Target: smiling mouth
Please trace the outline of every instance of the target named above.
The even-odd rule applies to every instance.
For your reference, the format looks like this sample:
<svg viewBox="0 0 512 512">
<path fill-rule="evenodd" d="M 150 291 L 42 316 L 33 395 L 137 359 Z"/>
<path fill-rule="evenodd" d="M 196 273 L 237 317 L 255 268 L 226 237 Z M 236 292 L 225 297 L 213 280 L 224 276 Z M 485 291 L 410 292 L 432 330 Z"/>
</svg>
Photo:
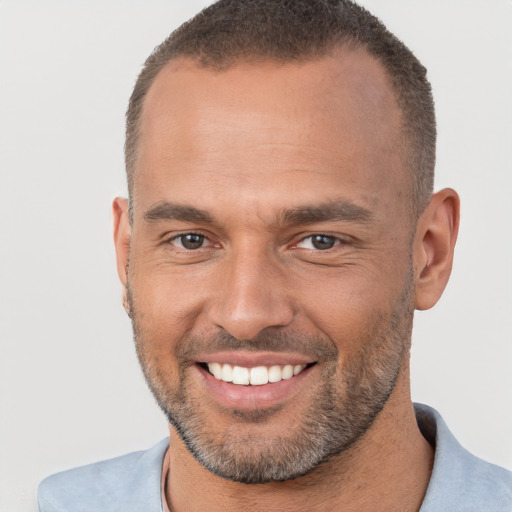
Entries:
<svg viewBox="0 0 512 512">
<path fill-rule="evenodd" d="M 306 369 L 316 364 L 316 362 L 307 364 L 294 365 L 290 364 L 286 365 L 259 366 L 251 368 L 228 364 L 200 362 L 199 366 L 212 375 L 215 379 L 236 385 L 253 386 L 259 386 L 278 382 L 289 379 L 300 374 Z"/>
</svg>

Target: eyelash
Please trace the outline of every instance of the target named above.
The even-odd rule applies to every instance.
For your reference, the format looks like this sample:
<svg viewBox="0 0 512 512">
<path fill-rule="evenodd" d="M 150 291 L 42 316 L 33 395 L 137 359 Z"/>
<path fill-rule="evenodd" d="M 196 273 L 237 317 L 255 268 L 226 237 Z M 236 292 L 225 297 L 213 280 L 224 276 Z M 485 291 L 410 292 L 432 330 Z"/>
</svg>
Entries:
<svg viewBox="0 0 512 512">
<path fill-rule="evenodd" d="M 208 237 L 200 233 L 192 232 L 186 232 L 175 235 L 165 241 L 172 245 L 176 240 L 183 239 L 188 236 L 194 236 L 202 238 L 202 242 L 209 240 Z M 177 247 L 181 250 L 184 250 L 188 252 L 194 252 L 205 247 L 201 243 L 201 246 L 195 249 L 191 249 L 184 247 L 182 240 L 181 247 Z"/>
<path fill-rule="evenodd" d="M 307 249 L 311 250 L 315 250 L 320 252 L 324 252 L 329 250 L 343 243 L 343 242 L 340 238 L 335 236 L 322 233 L 316 233 L 303 238 L 294 246 L 297 247 L 301 243 L 305 242 L 306 240 L 310 240 L 310 242 L 313 247 Z M 328 239 L 332 242 L 332 246 L 321 249 L 321 248 L 315 246 L 315 239 Z M 320 240 L 316 240 L 318 242 Z"/>
<path fill-rule="evenodd" d="M 294 248 L 299 248 L 296 246 L 310 239 L 312 247 L 304 248 L 306 249 L 321 252 L 325 252 L 346 242 L 338 237 L 322 233 L 315 233 L 300 239 L 294 246 Z M 177 240 L 182 240 L 180 246 L 176 248 L 190 252 L 195 252 L 198 250 L 205 248 L 204 243 L 206 240 L 211 242 L 207 236 L 200 233 L 192 232 L 185 232 L 177 234 L 166 240 L 166 243 L 173 244 Z M 188 236 L 193 237 L 193 236 L 201 238 L 201 246 L 196 248 L 188 248 L 184 246 L 183 239 Z M 332 246 L 328 247 L 322 249 L 314 246 L 315 244 L 314 239 L 317 238 L 328 239 L 332 242 Z M 215 245 L 212 242 L 211 245 Z"/>
</svg>

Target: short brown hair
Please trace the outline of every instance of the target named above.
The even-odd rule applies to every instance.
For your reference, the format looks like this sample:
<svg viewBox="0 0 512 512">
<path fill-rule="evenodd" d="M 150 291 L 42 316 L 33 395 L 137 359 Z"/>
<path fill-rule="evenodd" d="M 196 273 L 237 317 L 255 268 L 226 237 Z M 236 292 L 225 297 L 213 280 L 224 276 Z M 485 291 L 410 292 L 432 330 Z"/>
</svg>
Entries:
<svg viewBox="0 0 512 512">
<path fill-rule="evenodd" d="M 139 121 L 146 95 L 157 74 L 172 59 L 182 56 L 191 58 L 200 66 L 220 71 L 234 65 L 238 62 L 263 59 L 289 62 L 322 57 L 332 50 L 345 45 L 361 46 L 383 66 L 390 78 L 398 104 L 402 112 L 406 162 L 412 173 L 412 197 L 415 216 L 419 215 L 428 202 L 432 193 L 435 161 L 436 128 L 434 106 L 430 84 L 426 77 L 426 70 L 410 50 L 375 17 L 362 7 L 349 0 L 219 0 L 176 29 L 148 58 L 138 78 L 129 102 L 127 113 L 125 156 L 129 193 L 132 198 L 139 129 Z"/>
</svg>

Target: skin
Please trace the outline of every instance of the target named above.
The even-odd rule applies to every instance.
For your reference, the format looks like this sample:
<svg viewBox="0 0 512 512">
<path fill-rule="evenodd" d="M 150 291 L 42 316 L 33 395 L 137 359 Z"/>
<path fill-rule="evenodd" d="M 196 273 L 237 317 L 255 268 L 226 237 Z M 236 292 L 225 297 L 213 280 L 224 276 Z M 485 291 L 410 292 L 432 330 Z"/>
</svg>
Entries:
<svg viewBox="0 0 512 512">
<path fill-rule="evenodd" d="M 244 62 L 221 72 L 198 68 L 188 59 L 173 60 L 157 77 L 148 94 L 144 108 L 133 198 L 133 223 L 129 221 L 127 201 L 118 197 L 114 202 L 115 239 L 120 280 L 132 296 L 124 302 L 133 317 L 135 304 L 139 339 L 138 351 L 147 371 L 157 374 L 170 393 L 178 389 L 183 375 L 208 431 L 259 443 L 295 432 L 314 405 L 328 369 L 331 386 L 345 393 L 344 369 L 361 354 L 372 333 L 385 333 L 394 311 L 401 311 L 401 339 L 383 346 L 383 356 L 401 344 L 399 373 L 390 398 L 364 435 L 340 454 L 298 479 L 250 486 L 220 478 L 207 470 L 191 455 L 174 428 L 170 425 L 170 468 L 166 498 L 174 511 L 217 510 L 330 510 L 419 510 L 427 487 L 434 453 L 417 428 L 410 396 L 408 355 L 413 308 L 428 309 L 437 302 L 449 278 L 458 224 L 459 204 L 456 192 L 448 188 L 436 193 L 416 224 L 411 220 L 410 175 L 399 152 L 401 116 L 387 78 L 380 65 L 362 50 L 339 50 L 336 54 L 304 63 Z M 245 343 L 271 331 L 319 339 L 337 353 L 335 360 L 321 361 L 284 396 L 277 400 L 278 407 L 261 422 L 251 421 L 251 416 L 267 407 L 264 400 L 252 397 L 241 422 L 212 394 L 193 361 L 185 363 L 176 356 L 192 336 L 207 338 L 223 333 Z M 283 222 L 282 211 L 333 204 L 353 205 L 336 218 L 311 221 Z M 167 202 L 201 209 L 215 220 L 158 218 L 148 221 L 148 213 Z M 208 238 L 205 247 L 187 252 L 177 235 L 196 232 Z M 324 251 L 311 246 L 311 236 L 319 233 L 331 235 L 337 244 Z"/>
</svg>

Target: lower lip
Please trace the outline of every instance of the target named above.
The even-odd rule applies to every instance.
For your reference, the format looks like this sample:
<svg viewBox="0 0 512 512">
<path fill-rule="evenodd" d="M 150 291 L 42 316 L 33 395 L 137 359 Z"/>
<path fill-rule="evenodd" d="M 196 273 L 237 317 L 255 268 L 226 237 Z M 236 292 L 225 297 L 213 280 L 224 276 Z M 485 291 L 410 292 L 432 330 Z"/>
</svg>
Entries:
<svg viewBox="0 0 512 512">
<path fill-rule="evenodd" d="M 307 368 L 297 375 L 279 382 L 256 386 L 254 385 L 238 385 L 222 381 L 216 378 L 199 365 L 195 366 L 207 390 L 212 396 L 221 406 L 232 409 L 253 410 L 268 408 L 279 404 L 294 397 L 300 391 L 305 379 L 306 379 L 317 365 Z"/>
</svg>

